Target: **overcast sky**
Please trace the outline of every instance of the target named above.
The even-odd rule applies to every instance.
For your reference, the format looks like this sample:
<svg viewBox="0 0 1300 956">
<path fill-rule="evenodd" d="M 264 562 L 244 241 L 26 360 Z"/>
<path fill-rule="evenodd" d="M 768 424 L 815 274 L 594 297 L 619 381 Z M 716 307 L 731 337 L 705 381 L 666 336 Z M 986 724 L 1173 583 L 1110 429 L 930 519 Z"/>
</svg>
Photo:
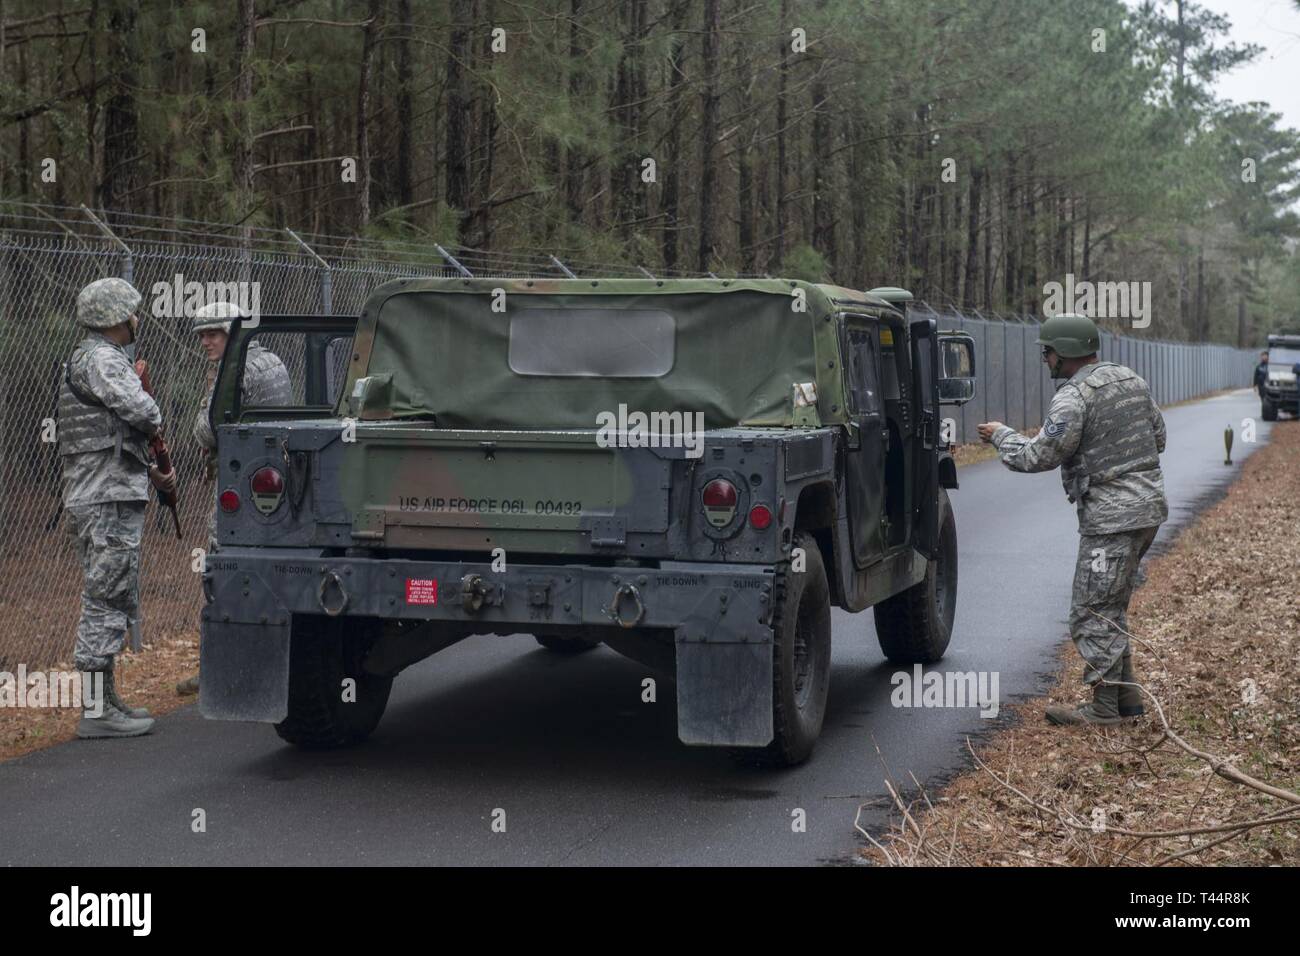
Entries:
<svg viewBox="0 0 1300 956">
<path fill-rule="evenodd" d="M 1239 43 L 1254 43 L 1265 48 L 1255 61 L 1228 74 L 1218 82 L 1217 91 L 1221 97 L 1238 102 L 1257 100 L 1266 102 L 1283 117 L 1283 125 L 1300 131 L 1300 9 L 1293 0 L 1199 0 L 1202 6 L 1229 17 L 1232 23 L 1231 39 Z"/>
</svg>

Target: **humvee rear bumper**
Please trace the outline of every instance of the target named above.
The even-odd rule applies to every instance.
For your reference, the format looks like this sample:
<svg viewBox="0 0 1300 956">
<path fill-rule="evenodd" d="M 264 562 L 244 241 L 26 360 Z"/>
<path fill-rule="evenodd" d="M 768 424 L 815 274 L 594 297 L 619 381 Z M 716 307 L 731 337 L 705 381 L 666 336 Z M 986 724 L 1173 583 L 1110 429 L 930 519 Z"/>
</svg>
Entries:
<svg viewBox="0 0 1300 956">
<path fill-rule="evenodd" d="M 761 747 L 772 740 L 772 605 L 775 569 L 758 565 L 664 562 L 657 569 L 508 564 L 498 572 L 489 563 L 321 556 L 314 550 L 284 549 L 270 556 L 265 549 L 230 548 L 213 555 L 203 576 L 209 602 L 202 612 L 201 711 L 207 718 L 279 722 L 287 715 L 290 625 L 294 614 L 321 614 L 454 623 L 487 633 L 588 633 L 591 627 L 671 630 L 675 639 L 678 734 L 685 744 Z"/>
</svg>

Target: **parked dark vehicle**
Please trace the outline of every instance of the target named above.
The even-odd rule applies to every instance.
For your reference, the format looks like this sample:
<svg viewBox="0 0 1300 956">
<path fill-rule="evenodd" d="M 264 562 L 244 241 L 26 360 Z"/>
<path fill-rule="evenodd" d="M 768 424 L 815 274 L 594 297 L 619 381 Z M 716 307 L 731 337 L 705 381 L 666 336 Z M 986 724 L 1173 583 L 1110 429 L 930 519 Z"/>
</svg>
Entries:
<svg viewBox="0 0 1300 956">
<path fill-rule="evenodd" d="M 1300 363 L 1300 334 L 1270 334 L 1268 338 L 1268 355 L 1267 374 L 1261 386 L 1261 417 L 1266 421 L 1277 421 L 1279 411 L 1289 412 L 1292 416 L 1300 416 L 1300 390 L 1297 386 L 1297 367 Z"/>
</svg>

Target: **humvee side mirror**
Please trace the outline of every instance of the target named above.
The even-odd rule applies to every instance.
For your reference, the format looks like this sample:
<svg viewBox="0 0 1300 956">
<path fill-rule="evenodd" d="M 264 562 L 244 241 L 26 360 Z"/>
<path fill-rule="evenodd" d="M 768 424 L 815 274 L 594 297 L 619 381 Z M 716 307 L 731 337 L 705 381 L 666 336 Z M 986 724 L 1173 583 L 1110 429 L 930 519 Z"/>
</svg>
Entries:
<svg viewBox="0 0 1300 956">
<path fill-rule="evenodd" d="M 938 383 L 939 400 L 943 404 L 963 405 L 975 396 L 975 358 L 973 337 L 965 333 L 940 333 L 939 338 L 939 355 L 940 375 Z"/>
</svg>

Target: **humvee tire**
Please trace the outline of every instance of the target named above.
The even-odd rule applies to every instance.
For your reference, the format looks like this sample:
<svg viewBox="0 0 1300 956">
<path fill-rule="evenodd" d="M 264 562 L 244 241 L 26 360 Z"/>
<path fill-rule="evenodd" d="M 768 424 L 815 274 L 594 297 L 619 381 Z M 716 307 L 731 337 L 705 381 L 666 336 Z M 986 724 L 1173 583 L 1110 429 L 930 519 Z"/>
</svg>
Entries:
<svg viewBox="0 0 1300 956">
<path fill-rule="evenodd" d="M 371 734 L 381 719 L 389 699 L 393 678 L 368 674 L 361 667 L 361 660 L 374 638 L 373 632 L 359 625 L 359 621 L 313 615 L 294 616 L 291 634 L 288 716 L 274 727 L 278 735 L 287 742 L 303 749 L 332 749 L 359 743 Z M 344 678 L 355 679 L 355 702 L 344 702 Z"/>
<path fill-rule="evenodd" d="M 924 579 L 916 585 L 877 604 L 873 608 L 877 633 L 881 649 L 892 664 L 935 663 L 942 658 L 951 639 L 957 589 L 957 544 L 955 522 L 946 490 L 940 489 L 939 544 L 937 556 L 929 562 Z"/>
<path fill-rule="evenodd" d="M 567 637 L 550 634 L 539 633 L 533 635 L 538 644 L 550 651 L 570 655 L 582 653 L 596 648 L 600 644 L 580 638 Z"/>
<path fill-rule="evenodd" d="M 1276 404 L 1265 399 L 1262 402 L 1261 416 L 1264 421 L 1272 422 L 1278 420 L 1278 408 Z"/>
<path fill-rule="evenodd" d="M 775 583 L 773 687 L 773 741 L 764 748 L 737 749 L 734 754 L 744 761 L 766 766 L 792 766 L 804 762 L 810 755 L 821 731 L 826 709 L 831 667 L 831 601 L 828 581 L 819 546 L 811 535 L 803 532 L 795 534 L 794 548 L 802 548 L 806 558 L 806 566 L 803 572 L 783 571 Z"/>
</svg>

